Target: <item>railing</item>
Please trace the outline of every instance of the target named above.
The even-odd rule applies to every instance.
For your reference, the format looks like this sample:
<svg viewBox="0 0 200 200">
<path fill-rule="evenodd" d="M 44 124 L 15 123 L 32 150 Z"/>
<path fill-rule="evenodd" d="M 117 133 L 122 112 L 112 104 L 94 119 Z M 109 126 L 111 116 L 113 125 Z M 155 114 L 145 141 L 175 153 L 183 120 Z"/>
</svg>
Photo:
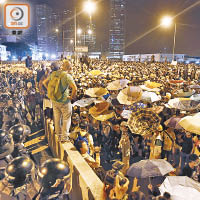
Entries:
<svg viewBox="0 0 200 200">
<path fill-rule="evenodd" d="M 71 142 L 65 142 L 65 143 L 58 141 L 58 137 L 55 135 L 54 130 L 53 123 L 50 119 L 46 119 L 45 122 L 45 131 L 49 146 L 54 156 L 68 162 L 73 172 L 72 173 L 72 189 L 69 196 L 70 196 L 70 200 L 103 200 L 105 199 L 104 190 L 104 185 L 103 183 L 98 177 L 79 153 Z"/>
</svg>

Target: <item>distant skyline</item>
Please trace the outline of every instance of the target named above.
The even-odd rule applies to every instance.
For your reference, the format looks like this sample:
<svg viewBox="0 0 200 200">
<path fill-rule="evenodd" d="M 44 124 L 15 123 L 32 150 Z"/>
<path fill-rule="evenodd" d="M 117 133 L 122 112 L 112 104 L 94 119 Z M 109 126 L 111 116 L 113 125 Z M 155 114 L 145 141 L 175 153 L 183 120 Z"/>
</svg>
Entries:
<svg viewBox="0 0 200 200">
<path fill-rule="evenodd" d="M 126 9 L 127 13 L 126 20 L 126 44 L 130 44 L 125 49 L 126 54 L 147 53 L 157 53 L 161 52 L 166 53 L 172 53 L 173 39 L 173 27 L 168 29 L 160 28 L 141 38 L 139 37 L 160 23 L 160 19 L 164 14 L 176 15 L 193 4 L 198 3 L 195 7 L 180 15 L 175 19 L 177 24 L 177 32 L 175 53 L 183 53 L 194 56 L 200 56 L 200 1 L 194 0 L 126 0 Z M 103 46 L 104 48 L 108 48 L 109 40 L 109 23 L 110 19 L 109 0 L 96 0 L 98 2 L 97 10 L 93 17 L 93 19 L 96 25 L 97 41 L 97 47 Z M 29 2 L 47 3 L 53 7 L 58 9 L 71 8 L 73 7 L 73 0 L 26 0 Z M 78 17 L 79 21 L 88 21 L 87 14 L 83 14 Z M 80 8 L 85 0 L 76 0 L 78 9 Z M 138 41 L 137 38 L 140 38 Z"/>
</svg>

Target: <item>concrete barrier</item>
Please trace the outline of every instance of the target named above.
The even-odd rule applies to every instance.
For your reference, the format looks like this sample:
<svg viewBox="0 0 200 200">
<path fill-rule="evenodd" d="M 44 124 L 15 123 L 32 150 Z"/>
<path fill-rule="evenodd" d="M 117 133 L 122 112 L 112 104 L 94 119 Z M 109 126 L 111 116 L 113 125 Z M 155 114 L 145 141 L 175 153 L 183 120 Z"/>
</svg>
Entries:
<svg viewBox="0 0 200 200">
<path fill-rule="evenodd" d="M 71 142 L 59 142 L 57 137 L 54 132 L 53 122 L 49 119 L 48 119 L 46 120 L 45 121 L 45 131 L 49 146 L 54 156 L 68 162 L 73 172 L 72 173 L 72 189 L 70 193 L 70 200 L 103 200 L 105 199 L 104 190 L 104 184 L 98 177 L 83 158 L 80 153 L 79 153 Z"/>
</svg>

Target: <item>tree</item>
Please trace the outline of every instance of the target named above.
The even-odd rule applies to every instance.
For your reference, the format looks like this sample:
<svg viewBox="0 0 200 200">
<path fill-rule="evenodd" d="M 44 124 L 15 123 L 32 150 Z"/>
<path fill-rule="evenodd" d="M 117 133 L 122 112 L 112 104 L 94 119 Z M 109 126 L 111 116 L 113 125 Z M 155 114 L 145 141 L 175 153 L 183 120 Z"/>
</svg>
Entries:
<svg viewBox="0 0 200 200">
<path fill-rule="evenodd" d="M 17 43 L 11 42 L 6 42 L 1 45 L 5 45 L 7 48 L 8 49 L 6 50 L 11 52 L 11 56 L 21 57 L 21 58 L 27 55 L 28 53 L 28 55 L 32 55 L 31 49 L 30 48 L 26 43 L 20 42 L 15 42 Z"/>
</svg>

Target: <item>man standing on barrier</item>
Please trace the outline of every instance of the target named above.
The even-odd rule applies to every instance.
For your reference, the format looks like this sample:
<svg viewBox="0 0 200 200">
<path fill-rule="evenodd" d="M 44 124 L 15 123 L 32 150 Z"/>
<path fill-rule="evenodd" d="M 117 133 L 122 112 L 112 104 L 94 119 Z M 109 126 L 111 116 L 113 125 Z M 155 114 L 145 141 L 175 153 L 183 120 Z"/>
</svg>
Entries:
<svg viewBox="0 0 200 200">
<path fill-rule="evenodd" d="M 77 88 L 73 79 L 70 73 L 72 69 L 71 63 L 68 61 L 64 61 L 62 67 L 58 70 L 53 72 L 43 83 L 44 85 L 47 89 L 49 99 L 51 99 L 53 103 L 53 110 L 55 127 L 55 131 L 61 141 L 66 141 L 68 140 L 70 125 L 71 127 L 71 121 L 72 109 L 71 100 L 75 98 L 76 94 Z M 62 130 L 60 124 L 61 120 L 62 118 Z M 71 95 L 69 95 L 69 89 L 71 89 Z"/>
</svg>

